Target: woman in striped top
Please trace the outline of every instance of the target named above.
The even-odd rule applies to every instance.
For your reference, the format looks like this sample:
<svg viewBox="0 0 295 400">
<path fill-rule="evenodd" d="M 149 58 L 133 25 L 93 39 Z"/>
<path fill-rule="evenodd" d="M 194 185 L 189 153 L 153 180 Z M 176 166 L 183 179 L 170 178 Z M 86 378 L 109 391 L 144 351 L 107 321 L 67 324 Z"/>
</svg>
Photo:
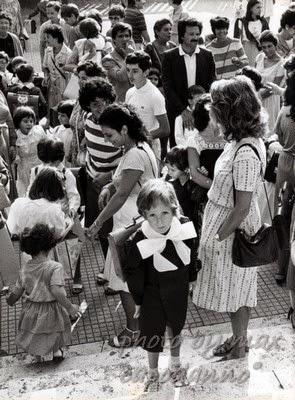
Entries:
<svg viewBox="0 0 295 400">
<path fill-rule="evenodd" d="M 212 52 L 215 62 L 217 79 L 231 78 L 238 74 L 243 66 L 248 65 L 248 59 L 241 43 L 238 39 L 233 39 L 228 37 L 229 21 L 227 17 L 217 17 L 210 20 L 211 27 L 212 31 L 216 38 L 206 46 Z"/>
</svg>

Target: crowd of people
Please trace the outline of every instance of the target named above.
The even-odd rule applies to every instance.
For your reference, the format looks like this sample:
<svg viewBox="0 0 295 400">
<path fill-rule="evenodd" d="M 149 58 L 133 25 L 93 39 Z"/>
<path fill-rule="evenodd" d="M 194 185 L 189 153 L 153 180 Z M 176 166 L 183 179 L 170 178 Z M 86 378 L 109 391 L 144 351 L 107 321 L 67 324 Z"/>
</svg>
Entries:
<svg viewBox="0 0 295 400">
<path fill-rule="evenodd" d="M 186 385 L 186 377 L 180 361 L 181 333 L 185 323 L 189 295 L 196 307 L 230 314 L 233 335 L 214 350 L 214 355 L 226 360 L 244 357 L 249 350 L 247 332 L 251 309 L 257 305 L 257 268 L 240 268 L 233 263 L 232 252 L 235 232 L 238 227 L 253 236 L 270 217 L 266 211 L 269 207 L 273 217 L 279 211 L 285 215 L 284 229 L 286 241 L 278 248 L 278 266 L 274 277 L 280 285 L 285 282 L 290 294 L 289 318 L 295 329 L 295 271 L 290 250 L 295 228 L 294 194 L 295 120 L 295 7 L 294 2 L 282 13 L 278 33 L 269 29 L 269 15 L 263 13 L 273 1 L 248 0 L 244 15 L 236 18 L 233 37 L 229 36 L 230 20 L 222 15 L 210 20 L 212 34 L 202 37 L 203 23 L 184 11 L 181 0 L 169 0 L 172 10 L 170 17 L 157 20 L 154 26 L 154 41 L 150 39 L 143 11 L 144 0 L 111 1 L 108 14 L 111 27 L 103 36 L 101 14 L 94 8 L 79 9 L 74 3 L 41 0 L 29 17 L 40 16 L 39 36 L 41 67 L 36 71 L 25 59 L 25 35 L 19 6 L 0 13 L 0 229 L 8 229 L 10 239 L 19 239 L 23 262 L 16 285 L 8 287 L 7 301 L 12 307 L 23 295 L 24 301 L 16 339 L 17 346 L 40 360 L 51 352 L 55 361 L 63 360 L 63 350 L 70 340 L 70 320 L 82 316 L 79 308 L 68 300 L 65 289 L 66 270 L 56 250 L 58 245 L 74 237 L 76 254 L 71 291 L 75 295 L 83 292 L 82 246 L 87 240 L 100 241 L 105 260 L 96 279 L 108 295 L 119 294 L 126 318 L 126 327 L 108 343 L 116 348 L 140 345 L 148 352 L 149 370 L 145 385 L 147 391 L 159 390 L 158 357 L 163 348 L 166 330 L 171 346 L 169 369 L 174 386 Z M 124 228 L 139 218 L 142 223 L 125 248 L 128 257 L 120 264 L 109 247 L 108 234 Z M 265 169 L 266 184 L 267 197 L 262 186 Z M 0 244 L 2 253 L 8 243 Z"/>
</svg>

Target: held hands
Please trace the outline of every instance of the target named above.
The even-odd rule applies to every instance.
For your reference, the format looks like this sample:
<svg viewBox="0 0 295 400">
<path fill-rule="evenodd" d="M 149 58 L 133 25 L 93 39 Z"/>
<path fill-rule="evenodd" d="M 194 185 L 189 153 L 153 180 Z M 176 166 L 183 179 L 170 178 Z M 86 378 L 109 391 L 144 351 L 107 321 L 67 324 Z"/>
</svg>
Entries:
<svg viewBox="0 0 295 400">
<path fill-rule="evenodd" d="M 70 316 L 73 318 L 78 318 L 82 316 L 82 314 L 78 305 L 74 304 L 72 304 L 72 306 L 70 310 L 69 311 Z"/>
<path fill-rule="evenodd" d="M 141 306 L 139 305 L 135 305 L 135 312 L 133 318 L 137 319 L 137 317 L 138 319 L 141 313 Z"/>
<path fill-rule="evenodd" d="M 100 230 L 102 228 L 102 224 L 98 223 L 100 222 L 96 220 L 89 228 L 85 230 L 85 233 L 88 238 L 93 239 L 95 239 L 94 238 Z"/>
</svg>

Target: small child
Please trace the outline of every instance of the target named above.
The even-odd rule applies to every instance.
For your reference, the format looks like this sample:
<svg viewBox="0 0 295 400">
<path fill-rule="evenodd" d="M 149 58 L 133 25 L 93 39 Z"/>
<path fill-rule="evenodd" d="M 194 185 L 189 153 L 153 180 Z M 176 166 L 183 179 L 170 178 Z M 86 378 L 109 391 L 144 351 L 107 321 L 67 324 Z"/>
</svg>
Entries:
<svg viewBox="0 0 295 400">
<path fill-rule="evenodd" d="M 182 115 L 180 115 L 176 117 L 175 122 L 175 140 L 177 145 L 187 146 L 188 139 L 191 137 L 194 137 L 197 132 L 197 129 L 189 130 L 183 126 L 183 120 Z M 187 110 L 188 110 L 192 113 L 193 110 L 197 101 L 205 92 L 205 91 L 202 87 L 197 85 L 193 85 L 188 88 L 188 105 Z"/>
<path fill-rule="evenodd" d="M 70 100 L 64 100 L 59 103 L 57 107 L 58 118 L 60 125 L 56 126 L 51 132 L 52 136 L 55 140 L 60 140 L 64 145 L 65 157 L 65 161 L 64 163 L 66 167 L 71 167 L 71 146 L 73 138 L 73 132 L 70 126 L 69 121 L 76 101 Z"/>
<path fill-rule="evenodd" d="M 51 260 L 49 256 L 50 250 L 56 246 L 56 238 L 53 230 L 43 224 L 37 224 L 31 229 L 25 228 L 20 238 L 20 243 L 21 251 L 31 255 L 32 259 L 27 262 L 21 269 L 19 278 L 16 283 L 7 296 L 7 303 L 12 307 L 23 294 L 24 296 L 24 302 L 18 325 L 18 331 L 15 344 L 31 355 L 36 357 L 38 362 L 45 356 L 53 352 L 53 361 L 60 361 L 64 358 L 63 353 L 63 348 L 70 342 L 71 334 L 71 325 L 69 316 L 78 318 L 81 314 L 77 305 L 73 304 L 67 299 L 65 289 L 65 284 L 63 276 L 63 267 L 61 264 Z"/>
<path fill-rule="evenodd" d="M 28 62 L 21 56 L 16 56 L 10 61 L 7 68 L 9 72 L 13 73 L 12 74 L 11 85 L 15 84 L 19 82 L 18 78 L 16 75 L 16 71 L 17 67 L 23 64 L 25 64 Z"/>
<path fill-rule="evenodd" d="M 16 162 L 18 166 L 17 171 L 17 188 L 19 197 L 25 196 L 30 180 L 30 174 L 31 168 L 37 166 L 40 162 L 37 155 L 37 143 L 42 139 L 48 137 L 40 125 L 35 125 L 36 121 L 36 117 L 34 112 L 30 107 L 22 106 L 17 108 L 13 116 L 13 121 L 17 132 L 16 149 L 17 153 Z"/>
<path fill-rule="evenodd" d="M 184 216 L 188 217 L 192 222 L 193 220 L 195 228 L 199 233 L 201 229 L 198 217 L 198 211 L 202 203 L 206 201 L 207 190 L 201 187 L 194 182 L 192 180 L 189 173 L 188 154 L 188 149 L 181 146 L 174 146 L 167 154 L 165 161 L 168 168 L 168 174 L 172 179 L 170 182 L 174 188 Z M 200 172 L 205 175 L 207 174 L 206 169 L 201 167 Z"/>
<path fill-rule="evenodd" d="M 39 97 L 38 104 L 38 115 L 40 119 L 47 115 L 47 106 L 46 101 L 42 93 L 40 88 L 35 86 L 33 80 L 34 82 L 34 69 L 31 65 L 27 64 L 20 64 L 16 69 L 16 75 L 18 79 L 18 82 L 14 84 L 9 87 L 8 91 L 12 93 L 16 93 L 30 95 Z"/>
<path fill-rule="evenodd" d="M 153 391 L 159 389 L 159 380 L 158 363 L 159 353 L 163 351 L 165 330 L 168 329 L 171 356 L 169 366 L 170 376 L 175 386 L 182 386 L 187 384 L 184 370 L 181 366 L 179 357 L 181 341 L 181 332 L 185 324 L 188 302 L 189 282 L 197 278 L 192 260 L 194 254 L 191 250 L 196 233 L 192 222 L 185 222 L 183 218 L 179 217 L 179 204 L 174 190 L 171 184 L 160 179 L 154 179 L 147 182 L 142 188 L 137 199 L 138 212 L 146 219 L 133 238 L 125 273 L 129 289 L 135 303 L 135 311 L 134 318 L 139 318 L 140 337 L 139 342 L 148 353 L 149 371 L 145 386 L 145 391 Z"/>
<path fill-rule="evenodd" d="M 149 69 L 148 79 L 158 88 L 162 87 L 161 74 L 158 68 L 153 67 Z"/>
<path fill-rule="evenodd" d="M 11 82 L 13 76 L 11 72 L 9 72 L 7 68 L 9 63 L 9 56 L 4 51 L 0 51 L 0 75 L 4 83 L 8 86 L 12 83 Z"/>
</svg>

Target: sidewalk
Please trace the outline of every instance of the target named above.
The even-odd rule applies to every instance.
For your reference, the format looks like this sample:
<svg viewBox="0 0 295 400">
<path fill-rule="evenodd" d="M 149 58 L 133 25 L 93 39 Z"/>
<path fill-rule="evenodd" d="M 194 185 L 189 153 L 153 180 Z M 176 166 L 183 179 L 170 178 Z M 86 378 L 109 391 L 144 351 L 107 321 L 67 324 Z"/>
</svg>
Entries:
<svg viewBox="0 0 295 400">
<path fill-rule="evenodd" d="M 43 364 L 32 364 L 30 356 L 21 355 L 2 358 L 0 362 L 0 400 L 63 400 L 67 399 L 76 400 L 126 400 L 137 399 L 178 400 L 182 399 L 215 400 L 247 399 L 274 400 L 295 399 L 295 366 L 294 362 L 295 348 L 295 335 L 290 324 L 286 325 L 285 318 L 261 319 L 251 320 L 249 333 L 250 345 L 249 355 L 244 359 L 221 362 L 215 362 L 219 359 L 212 356 L 212 348 L 223 341 L 229 334 L 230 330 L 229 324 L 199 328 L 183 332 L 182 361 L 187 370 L 189 386 L 181 388 L 174 388 L 168 378 L 167 371 L 169 351 L 166 347 L 160 358 L 160 370 L 162 383 L 159 392 L 144 394 L 143 389 L 147 363 L 145 352 L 140 348 L 120 350 L 110 348 L 106 342 L 71 347 L 68 352 L 64 361 L 57 366 L 48 361 Z"/>
</svg>

